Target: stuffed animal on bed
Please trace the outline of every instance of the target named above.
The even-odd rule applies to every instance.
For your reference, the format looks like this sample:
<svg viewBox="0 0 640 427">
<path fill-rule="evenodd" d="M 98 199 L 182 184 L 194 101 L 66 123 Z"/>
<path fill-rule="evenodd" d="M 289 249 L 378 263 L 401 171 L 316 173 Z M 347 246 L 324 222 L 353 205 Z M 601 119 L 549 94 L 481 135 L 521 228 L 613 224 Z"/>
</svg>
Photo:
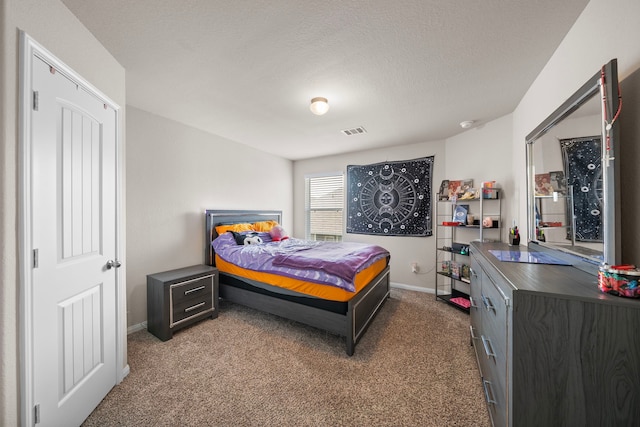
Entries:
<svg viewBox="0 0 640 427">
<path fill-rule="evenodd" d="M 275 225 L 269 232 L 270 236 L 271 234 L 272 241 L 282 241 L 288 239 L 289 237 L 282 226 L 279 225 Z"/>
<path fill-rule="evenodd" d="M 264 242 L 257 232 L 244 233 L 244 234 L 232 231 L 228 231 L 233 234 L 235 240 L 238 245 L 243 245 L 260 244 Z"/>
</svg>

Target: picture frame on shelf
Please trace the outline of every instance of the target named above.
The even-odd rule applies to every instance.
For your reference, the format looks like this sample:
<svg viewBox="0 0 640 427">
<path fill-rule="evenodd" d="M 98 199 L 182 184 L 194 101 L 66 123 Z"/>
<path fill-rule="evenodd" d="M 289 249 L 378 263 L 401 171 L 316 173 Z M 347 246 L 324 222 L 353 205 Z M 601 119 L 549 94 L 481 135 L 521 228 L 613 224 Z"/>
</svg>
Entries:
<svg viewBox="0 0 640 427">
<path fill-rule="evenodd" d="M 473 190 L 473 179 L 467 179 L 465 180 L 449 180 L 448 191 L 448 200 L 456 200 L 460 198 L 468 192 Z"/>
<path fill-rule="evenodd" d="M 457 198 L 458 192 L 461 187 L 463 181 L 459 180 L 449 180 L 448 183 L 448 188 L 447 192 L 448 196 L 448 200 L 456 200 Z"/>
<path fill-rule="evenodd" d="M 553 191 L 554 191 L 551 182 L 550 173 L 541 173 L 539 174 L 535 174 L 534 178 L 535 184 L 535 194 L 538 196 L 547 196 L 552 195 Z"/>
<path fill-rule="evenodd" d="M 459 263 L 455 262 L 451 262 L 451 269 L 450 274 L 452 278 L 459 280 L 461 277 L 461 266 Z"/>
<path fill-rule="evenodd" d="M 441 183 L 440 188 L 438 194 L 438 200 L 448 200 L 449 198 L 449 180 L 444 179 Z"/>
<path fill-rule="evenodd" d="M 471 274 L 471 270 L 469 265 L 467 264 L 462 264 L 461 269 L 461 279 L 464 281 L 470 282 Z"/>
<path fill-rule="evenodd" d="M 461 189 L 463 194 L 469 191 L 473 188 L 473 179 L 462 180 L 462 187 Z"/>
<path fill-rule="evenodd" d="M 469 210 L 469 205 L 457 205 L 454 210 L 453 215 L 452 221 L 455 222 L 461 223 L 466 226 L 467 221 L 467 217 Z"/>
<path fill-rule="evenodd" d="M 565 176 L 563 171 L 549 171 L 550 180 L 550 184 L 554 191 L 564 195 L 567 189 Z"/>
<path fill-rule="evenodd" d="M 450 274 L 451 268 L 451 261 L 449 260 L 443 260 L 441 266 L 441 271 L 446 274 Z"/>
</svg>

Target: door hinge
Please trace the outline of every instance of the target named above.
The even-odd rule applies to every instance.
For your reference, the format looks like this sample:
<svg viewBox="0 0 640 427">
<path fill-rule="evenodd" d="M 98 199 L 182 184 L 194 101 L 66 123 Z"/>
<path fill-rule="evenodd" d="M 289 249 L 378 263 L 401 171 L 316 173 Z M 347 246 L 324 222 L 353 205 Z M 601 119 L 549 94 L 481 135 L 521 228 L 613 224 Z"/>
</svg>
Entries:
<svg viewBox="0 0 640 427">
<path fill-rule="evenodd" d="M 36 424 L 40 423 L 40 408 L 39 404 L 36 404 L 34 408 L 34 424 Z"/>
<path fill-rule="evenodd" d="M 37 91 L 33 91 L 33 109 L 34 111 L 38 111 L 39 107 L 39 92 Z"/>
<path fill-rule="evenodd" d="M 39 260 L 39 250 L 37 249 L 33 249 L 33 268 L 38 268 Z"/>
</svg>

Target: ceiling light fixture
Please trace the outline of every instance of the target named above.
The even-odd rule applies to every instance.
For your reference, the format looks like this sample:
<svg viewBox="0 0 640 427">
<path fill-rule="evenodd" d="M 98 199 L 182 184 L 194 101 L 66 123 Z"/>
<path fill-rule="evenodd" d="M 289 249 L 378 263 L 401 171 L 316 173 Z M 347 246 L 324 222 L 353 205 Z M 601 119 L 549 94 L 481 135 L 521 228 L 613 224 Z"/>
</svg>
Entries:
<svg viewBox="0 0 640 427">
<path fill-rule="evenodd" d="M 474 121 L 470 120 L 468 121 L 464 121 L 460 123 L 460 125 L 463 129 L 467 129 L 471 127 L 474 123 Z"/>
<path fill-rule="evenodd" d="M 318 115 L 322 115 L 326 113 L 328 111 L 329 107 L 328 101 L 326 98 L 322 97 L 316 97 L 311 100 L 311 102 L 310 109 L 313 114 Z"/>
</svg>

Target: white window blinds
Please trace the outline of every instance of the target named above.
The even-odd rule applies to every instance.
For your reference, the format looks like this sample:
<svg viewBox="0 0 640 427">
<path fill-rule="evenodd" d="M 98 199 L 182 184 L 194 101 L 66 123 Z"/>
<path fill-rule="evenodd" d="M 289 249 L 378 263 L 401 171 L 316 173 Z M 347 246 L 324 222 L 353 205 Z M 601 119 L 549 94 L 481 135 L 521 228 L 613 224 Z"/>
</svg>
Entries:
<svg viewBox="0 0 640 427">
<path fill-rule="evenodd" d="M 305 208 L 306 214 L 306 238 L 314 240 L 320 240 L 341 241 L 344 227 L 343 222 L 344 196 L 344 177 L 341 173 L 332 175 L 307 177 L 306 176 L 305 181 L 306 195 L 305 193 L 306 204 Z"/>
</svg>

